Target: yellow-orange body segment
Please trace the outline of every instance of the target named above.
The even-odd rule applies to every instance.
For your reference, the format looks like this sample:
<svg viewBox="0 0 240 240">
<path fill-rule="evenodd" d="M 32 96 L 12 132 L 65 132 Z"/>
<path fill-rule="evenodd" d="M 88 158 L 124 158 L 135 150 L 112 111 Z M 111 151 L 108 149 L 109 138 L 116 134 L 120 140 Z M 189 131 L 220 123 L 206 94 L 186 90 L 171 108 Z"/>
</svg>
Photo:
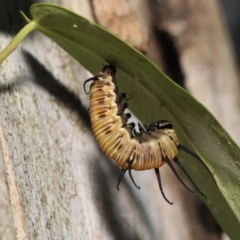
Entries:
<svg viewBox="0 0 240 240">
<path fill-rule="evenodd" d="M 95 76 L 95 80 L 93 80 L 90 86 L 90 110 L 89 108 L 91 122 L 94 135 L 102 150 L 108 157 L 112 159 L 120 166 L 124 169 L 128 169 L 128 160 L 132 161 L 131 169 L 138 170 L 143 170 L 161 167 L 165 162 L 165 159 L 173 160 L 177 155 L 179 142 L 176 134 L 174 130 L 170 128 L 158 129 L 147 131 L 142 131 L 139 135 L 134 134 L 131 128 L 127 122 L 127 118 L 124 112 L 124 107 L 122 103 L 122 97 L 118 90 L 115 80 L 115 75 L 110 70 L 105 72 L 101 72 Z"/>
</svg>

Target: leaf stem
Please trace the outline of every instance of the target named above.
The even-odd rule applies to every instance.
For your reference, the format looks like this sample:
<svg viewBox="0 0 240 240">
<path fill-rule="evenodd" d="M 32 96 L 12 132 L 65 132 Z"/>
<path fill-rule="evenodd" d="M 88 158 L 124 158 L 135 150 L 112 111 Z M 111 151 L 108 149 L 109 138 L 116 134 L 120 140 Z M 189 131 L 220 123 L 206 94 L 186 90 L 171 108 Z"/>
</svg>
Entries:
<svg viewBox="0 0 240 240">
<path fill-rule="evenodd" d="M 30 22 L 20 30 L 20 31 L 6 47 L 0 54 L 0 64 L 11 54 L 24 39 L 29 33 L 36 29 L 37 25 L 36 22 L 32 21 Z"/>
</svg>

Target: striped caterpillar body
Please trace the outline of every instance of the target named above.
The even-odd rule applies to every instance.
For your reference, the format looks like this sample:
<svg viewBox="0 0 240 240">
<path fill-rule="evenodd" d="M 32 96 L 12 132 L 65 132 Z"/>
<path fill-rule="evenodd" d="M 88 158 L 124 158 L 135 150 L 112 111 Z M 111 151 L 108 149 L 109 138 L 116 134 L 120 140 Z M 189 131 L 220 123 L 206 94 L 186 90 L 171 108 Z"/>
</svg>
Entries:
<svg viewBox="0 0 240 240">
<path fill-rule="evenodd" d="M 116 71 L 115 67 L 111 65 L 103 66 L 103 70 L 93 77 L 88 79 L 84 83 L 84 89 L 87 94 L 85 87 L 87 82 L 92 81 L 90 85 L 90 106 L 89 110 L 92 129 L 96 139 L 102 150 L 107 156 L 115 161 L 122 169 L 117 185 L 118 190 L 121 181 L 127 169 L 130 177 L 136 187 L 139 188 L 136 184 L 132 176 L 131 171 L 133 169 L 138 171 L 150 169 L 154 168 L 157 178 L 160 190 L 164 198 L 169 204 L 173 204 L 166 197 L 163 191 L 159 169 L 163 164 L 167 163 L 170 167 L 178 179 L 189 191 L 194 192 L 188 188 L 178 175 L 171 161 L 174 160 L 189 179 L 198 192 L 205 197 L 197 187 L 176 157 L 180 149 L 195 157 L 203 164 L 204 164 L 198 155 L 179 143 L 176 133 L 171 123 L 166 120 L 161 120 L 144 127 L 138 122 L 139 132 L 136 131 L 134 123 L 128 123 L 128 119 L 131 117 L 130 113 L 123 113 L 128 106 L 128 103 L 121 103 L 127 95 L 119 92 L 116 82 L 115 75 Z"/>
</svg>

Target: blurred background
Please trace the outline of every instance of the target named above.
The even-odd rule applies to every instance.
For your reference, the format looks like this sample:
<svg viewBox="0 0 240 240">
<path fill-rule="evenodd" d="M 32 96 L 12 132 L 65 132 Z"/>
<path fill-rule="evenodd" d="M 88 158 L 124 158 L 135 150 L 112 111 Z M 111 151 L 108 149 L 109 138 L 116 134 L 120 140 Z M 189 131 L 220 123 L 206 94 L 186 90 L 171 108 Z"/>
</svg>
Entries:
<svg viewBox="0 0 240 240">
<path fill-rule="evenodd" d="M 120 239 L 217 240 L 225 240 L 229 239 L 196 194 L 188 193 L 175 178 L 168 178 L 173 175 L 168 168 L 161 168 L 166 194 L 170 199 L 174 199 L 174 206 L 168 205 L 160 195 L 153 170 L 134 174 L 137 181 L 141 186 L 141 191 L 136 190 L 127 177 L 124 181 L 120 192 L 115 191 L 116 181 L 120 170 L 101 153 L 92 135 L 87 112 L 88 98 L 83 91 L 81 83 L 91 75 L 55 44 L 40 33 L 33 32 L 1 67 L 0 83 L 5 86 L 0 88 L 1 126 L 3 127 L 10 154 L 11 169 L 4 158 L 0 159 L 0 185 L 3 197 L 0 201 L 0 239 Z M 240 54 L 240 1 L 236 0 L 101 0 L 54 0 L 48 1 L 0 0 L 0 23 L 1 29 L 0 46 L 1 50 L 25 24 L 18 11 L 22 10 L 29 16 L 29 8 L 33 3 L 44 2 L 59 4 L 105 27 L 146 55 L 168 75 L 175 81 L 190 92 L 204 105 L 208 108 L 236 142 L 240 144 L 240 80 L 239 76 Z M 24 125 L 25 122 L 33 123 L 37 128 L 30 129 L 32 125 Z M 20 128 L 24 136 L 17 134 Z M 17 139 L 23 138 L 28 139 L 24 142 Z M 34 158 L 36 152 L 42 152 Z M 4 150 L 6 146 L 2 144 Z"/>
<path fill-rule="evenodd" d="M 240 63 L 240 47 L 238 43 L 239 43 L 240 37 L 239 28 L 240 30 L 240 12 L 239 14 L 240 8 L 240 2 L 236 0 L 230 0 L 232 1 L 225 0 L 221 0 L 220 3 L 222 5 L 223 13 L 223 17 L 224 17 L 227 24 L 228 32 L 229 30 L 230 35 L 233 45 L 236 57 L 238 62 L 238 67 Z"/>
</svg>

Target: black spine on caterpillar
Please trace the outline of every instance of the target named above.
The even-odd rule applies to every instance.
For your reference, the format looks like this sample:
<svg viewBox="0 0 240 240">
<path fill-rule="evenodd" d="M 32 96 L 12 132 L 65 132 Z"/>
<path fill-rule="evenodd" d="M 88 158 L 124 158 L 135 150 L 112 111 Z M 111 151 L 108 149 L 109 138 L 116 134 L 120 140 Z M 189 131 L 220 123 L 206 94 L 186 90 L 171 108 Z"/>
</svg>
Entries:
<svg viewBox="0 0 240 240">
<path fill-rule="evenodd" d="M 177 158 L 178 153 L 180 149 L 193 156 L 203 164 L 205 168 L 209 171 L 206 166 L 198 155 L 179 143 L 176 133 L 172 125 L 169 121 L 165 120 L 158 121 L 144 127 L 138 122 L 139 133 L 136 131 L 134 123 L 128 123 L 128 119 L 131 117 L 131 113 L 123 113 L 128 106 L 128 103 L 121 103 L 126 96 L 126 93 L 119 93 L 115 77 L 116 70 L 114 66 L 110 65 L 106 65 L 98 74 L 91 78 L 87 79 L 84 83 L 84 91 L 87 82 L 91 81 L 90 88 L 90 106 L 89 110 L 92 127 L 94 135 L 102 150 L 107 156 L 115 161 L 122 169 L 121 173 L 119 177 L 117 186 L 118 190 L 121 181 L 126 171 L 128 170 L 131 180 L 137 188 L 141 188 L 135 182 L 131 173 L 132 169 L 139 171 L 150 169 L 155 169 L 156 174 L 160 190 L 164 198 L 170 204 L 174 204 L 166 198 L 162 187 L 159 169 L 163 164 L 167 163 L 178 179 L 189 191 L 194 192 L 187 187 L 181 179 L 173 166 L 172 161 L 175 161 L 189 179 L 198 192 L 206 198 L 204 194 L 200 191 L 189 175 L 180 163 Z"/>
</svg>

